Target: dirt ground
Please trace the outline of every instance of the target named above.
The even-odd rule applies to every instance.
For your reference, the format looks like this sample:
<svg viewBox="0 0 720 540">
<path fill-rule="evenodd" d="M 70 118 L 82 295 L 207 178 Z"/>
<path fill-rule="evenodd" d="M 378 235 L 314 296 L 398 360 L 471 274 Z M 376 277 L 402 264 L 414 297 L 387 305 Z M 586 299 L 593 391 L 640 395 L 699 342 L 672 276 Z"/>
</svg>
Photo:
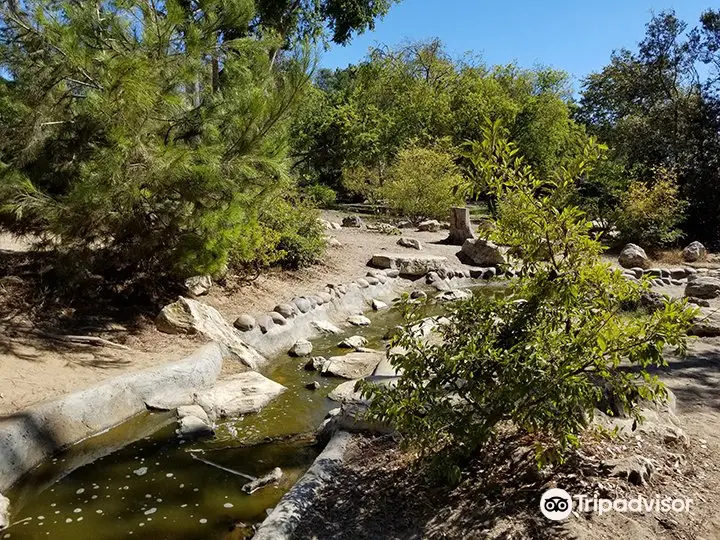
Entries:
<svg viewBox="0 0 720 540">
<path fill-rule="evenodd" d="M 67 343 L 36 334 L 38 320 L 28 320 L 25 314 L 4 302 L 23 278 L 0 275 L 0 416 L 10 414 L 33 404 L 93 385 L 107 378 L 177 360 L 195 350 L 203 341 L 197 337 L 162 334 L 154 328 L 152 310 L 139 313 L 130 324 L 109 315 L 90 328 L 77 330 L 72 333 L 97 336 L 127 346 L 130 350 Z M 342 242 L 342 247 L 329 248 L 320 264 L 296 272 L 274 271 L 259 277 L 253 281 L 230 281 L 226 287 L 215 287 L 201 300 L 217 308 L 230 323 L 242 312 L 255 313 L 272 310 L 274 306 L 295 296 L 321 291 L 329 283 L 346 283 L 365 275 L 368 269 L 366 264 L 373 254 L 381 252 L 403 252 L 447 256 L 450 266 L 457 268 L 464 266 L 456 257 L 459 247 L 439 243 L 447 237 L 447 232 L 418 232 L 413 229 L 404 229 L 403 234 L 420 240 L 424 248 L 420 252 L 396 245 L 399 237 L 361 229 L 344 228 L 326 233 Z M 0 234 L 0 259 L 28 249 L 28 243 Z M 339 223 L 347 213 L 332 211 L 324 213 L 323 218 Z"/>
</svg>

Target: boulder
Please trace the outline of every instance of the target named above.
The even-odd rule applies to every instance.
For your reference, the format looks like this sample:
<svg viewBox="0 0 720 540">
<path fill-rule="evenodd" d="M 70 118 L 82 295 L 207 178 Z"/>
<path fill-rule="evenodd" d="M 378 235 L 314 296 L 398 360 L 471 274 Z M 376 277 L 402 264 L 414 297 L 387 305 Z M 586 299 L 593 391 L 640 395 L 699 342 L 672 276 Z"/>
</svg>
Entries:
<svg viewBox="0 0 720 540">
<path fill-rule="evenodd" d="M 435 296 L 438 301 L 447 302 L 462 300 L 468 299 L 472 297 L 472 293 L 462 290 L 457 290 L 453 290 L 445 291 Z"/>
<path fill-rule="evenodd" d="M 442 256 L 420 255 L 392 254 L 375 254 L 371 259 L 370 264 L 378 268 L 397 270 L 400 275 L 416 277 L 425 275 L 431 271 L 436 271 L 443 267 L 447 262 L 447 258 Z"/>
<path fill-rule="evenodd" d="M 371 306 L 373 310 L 378 311 L 384 309 L 385 309 L 389 306 L 384 302 L 376 299 L 371 300 Z"/>
<path fill-rule="evenodd" d="M 368 342 L 366 338 L 359 336 L 355 335 L 347 338 L 342 341 L 338 345 L 338 347 L 343 348 L 357 349 L 362 348 L 366 346 Z"/>
<path fill-rule="evenodd" d="M 681 280 L 686 278 L 688 274 L 685 268 L 673 268 L 669 269 L 670 278 L 677 280 Z"/>
<path fill-rule="evenodd" d="M 0 494 L 0 530 L 6 529 L 10 524 L 10 516 L 9 511 L 10 507 L 10 503 L 9 499 Z"/>
<path fill-rule="evenodd" d="M 427 294 L 425 291 L 419 290 L 413 290 L 410 294 L 410 298 L 413 299 L 425 299 L 427 298 Z"/>
<path fill-rule="evenodd" d="M 318 381 L 313 381 L 307 384 L 306 383 L 305 388 L 309 390 L 318 390 L 322 387 Z"/>
<path fill-rule="evenodd" d="M 171 334 L 198 334 L 208 339 L 225 345 L 233 356 L 252 369 L 256 369 L 265 364 L 266 360 L 260 353 L 243 341 L 241 332 L 228 323 L 216 309 L 195 300 L 179 297 L 177 301 L 164 307 L 156 319 L 156 325 L 159 331 Z"/>
<path fill-rule="evenodd" d="M 179 438 L 187 440 L 205 437 L 209 437 L 214 435 L 214 431 L 213 427 L 204 421 L 202 419 L 192 415 L 188 415 L 179 419 L 178 426 L 176 432 Z"/>
<path fill-rule="evenodd" d="M 301 357 L 309 356 L 313 350 L 313 346 L 311 342 L 305 339 L 298 339 L 295 343 L 290 350 L 289 352 L 290 356 Z"/>
<path fill-rule="evenodd" d="M 650 261 L 644 250 L 640 246 L 630 243 L 625 245 L 618 258 L 619 264 L 624 268 L 635 268 L 637 267 L 645 269 L 649 267 Z"/>
<path fill-rule="evenodd" d="M 364 278 L 360 278 L 355 281 L 357 285 L 361 288 L 368 288 L 370 285 L 368 281 Z"/>
<path fill-rule="evenodd" d="M 707 251 L 704 245 L 698 241 L 694 241 L 686 247 L 684 249 L 682 253 L 683 259 L 687 262 L 696 262 L 705 260 L 707 256 Z"/>
<path fill-rule="evenodd" d="M 354 326 L 369 326 L 371 323 L 370 319 L 362 315 L 351 315 L 347 320 L 348 323 Z"/>
<path fill-rule="evenodd" d="M 268 312 L 266 316 L 270 317 L 275 325 L 282 326 L 286 325 L 289 322 L 279 313 L 274 311 L 272 312 Z"/>
<path fill-rule="evenodd" d="M 412 249 L 421 250 L 422 246 L 419 240 L 413 238 L 407 237 L 401 237 L 397 242 L 397 244 L 403 247 L 412 248 Z"/>
<path fill-rule="evenodd" d="M 309 300 L 305 298 L 299 297 L 301 298 L 294 298 L 292 301 L 295 306 L 300 313 L 306 313 L 308 312 L 313 308 Z"/>
<path fill-rule="evenodd" d="M 240 314 L 232 325 L 240 331 L 249 331 L 253 330 L 256 326 L 256 321 L 251 315 L 247 314 Z"/>
<path fill-rule="evenodd" d="M 297 315 L 298 311 L 294 305 L 283 303 L 275 306 L 274 311 L 282 315 L 285 319 L 289 319 Z"/>
<path fill-rule="evenodd" d="M 720 279 L 707 276 L 699 276 L 692 280 L 689 280 L 685 288 L 685 296 L 703 299 L 712 299 L 720 296 Z"/>
<path fill-rule="evenodd" d="M 367 404 L 368 400 L 362 397 L 361 392 L 355 390 L 358 379 L 347 381 L 342 383 L 332 390 L 328 396 L 329 399 L 342 403 L 348 403 Z"/>
<path fill-rule="evenodd" d="M 630 482 L 636 485 L 645 485 L 649 480 L 654 471 L 654 467 L 651 461 L 643 456 L 636 455 L 609 461 L 605 465 L 612 467 L 611 476 L 625 478 Z"/>
<path fill-rule="evenodd" d="M 464 255 L 475 265 L 485 267 L 495 267 L 506 263 L 504 250 L 492 242 L 484 239 L 468 239 L 463 244 L 461 250 Z"/>
<path fill-rule="evenodd" d="M 476 239 L 471 226 L 469 208 L 452 207 L 450 215 L 450 231 L 446 243 L 453 245 L 458 245 L 462 246 L 467 239 Z"/>
<path fill-rule="evenodd" d="M 207 412 L 209 416 L 217 418 L 234 417 L 249 413 L 258 412 L 275 398 L 287 390 L 285 387 L 273 381 L 254 371 L 250 371 L 235 375 L 218 382 L 212 388 L 196 392 L 195 401 Z"/>
<path fill-rule="evenodd" d="M 332 375 L 349 379 L 358 379 L 367 377 L 371 375 L 380 362 L 385 356 L 385 352 L 375 351 L 369 352 L 354 352 L 339 356 L 334 356 L 329 358 L 322 368 L 322 373 L 326 375 Z"/>
<path fill-rule="evenodd" d="M 212 285 L 212 278 L 208 275 L 199 275 L 188 278 L 184 281 L 184 285 L 189 294 L 196 297 L 207 294 Z"/>
<path fill-rule="evenodd" d="M 714 310 L 705 308 L 701 308 L 699 314 L 694 319 L 692 325 L 687 334 L 700 337 L 715 337 L 720 336 L 720 315 Z"/>
<path fill-rule="evenodd" d="M 710 307 L 710 303 L 708 300 L 691 297 L 687 297 L 687 299 L 688 303 L 696 305 L 700 307 Z"/>
<path fill-rule="evenodd" d="M 387 277 L 393 279 L 398 277 L 399 275 L 399 270 L 396 268 L 394 269 L 390 268 L 392 269 L 387 269 L 385 272 Z"/>
<path fill-rule="evenodd" d="M 318 356 L 319 357 L 312 357 L 306 364 L 304 368 L 307 371 L 321 371 L 322 373 L 324 366 L 329 362 L 326 358 Z"/>
<path fill-rule="evenodd" d="M 331 248 L 339 248 L 343 247 L 343 245 L 337 238 L 333 237 L 327 237 L 326 240 L 326 245 Z"/>
<path fill-rule="evenodd" d="M 259 327 L 263 334 L 267 333 L 275 327 L 275 323 L 272 317 L 266 314 L 258 316 L 256 320 Z"/>
<path fill-rule="evenodd" d="M 418 231 L 429 232 L 438 232 L 441 228 L 441 223 L 436 220 L 428 220 L 421 222 L 418 226 Z"/>
<path fill-rule="evenodd" d="M 353 228 L 362 228 L 363 223 L 360 217 L 355 215 L 351 216 L 348 216 L 342 219 L 342 227 Z"/>
<path fill-rule="evenodd" d="M 342 330 L 333 324 L 326 321 L 320 320 L 318 321 L 313 321 L 310 325 L 314 328 L 320 333 L 322 334 L 337 335 L 342 333 Z"/>
</svg>

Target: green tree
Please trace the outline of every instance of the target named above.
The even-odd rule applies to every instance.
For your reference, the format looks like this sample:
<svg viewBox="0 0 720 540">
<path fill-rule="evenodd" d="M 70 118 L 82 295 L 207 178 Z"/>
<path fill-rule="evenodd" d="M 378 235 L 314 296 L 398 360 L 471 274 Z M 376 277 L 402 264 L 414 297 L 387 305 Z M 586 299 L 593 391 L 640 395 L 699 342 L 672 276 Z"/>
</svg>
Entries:
<svg viewBox="0 0 720 540">
<path fill-rule="evenodd" d="M 407 444 L 421 451 L 452 480 L 458 480 L 463 461 L 494 440 L 501 426 L 511 425 L 534 438 L 539 463 L 561 460 L 566 450 L 577 445 L 592 413 L 607 392 L 615 396 L 622 409 L 637 418 L 639 399 L 660 400 L 666 395 L 659 380 L 648 373 L 648 367 L 664 365 L 663 353 L 666 347 L 676 347 L 681 353 L 686 347 L 685 331 L 693 314 L 684 301 L 665 300 L 662 308 L 652 313 L 623 313 L 627 306 L 637 302 L 644 288 L 623 278 L 619 271 L 600 261 L 601 245 L 589 235 L 590 225 L 576 207 L 555 205 L 588 167 L 582 161 L 557 171 L 552 182 L 536 176 L 508 141 L 498 140 L 495 145 L 507 148 L 488 157 L 478 156 L 476 161 L 495 160 L 485 168 L 496 172 L 489 184 L 498 199 L 497 225 L 490 237 L 523 258 L 517 262 L 521 275 L 502 298 L 479 295 L 450 309 L 449 322 L 438 326 L 439 339 L 423 340 L 409 325 L 391 343 L 402 351 L 390 355 L 390 361 L 403 374 L 392 388 L 363 384 L 365 393 L 373 398 L 369 411 L 370 418 L 391 423 L 399 430 Z"/>
</svg>

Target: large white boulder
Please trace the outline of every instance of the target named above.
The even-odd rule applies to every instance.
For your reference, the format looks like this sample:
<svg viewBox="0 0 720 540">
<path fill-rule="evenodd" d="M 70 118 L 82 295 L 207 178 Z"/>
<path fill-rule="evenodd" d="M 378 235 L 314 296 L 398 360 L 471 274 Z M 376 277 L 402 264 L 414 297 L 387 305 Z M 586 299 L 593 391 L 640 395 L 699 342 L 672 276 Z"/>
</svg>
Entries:
<svg viewBox="0 0 720 540">
<path fill-rule="evenodd" d="M 628 243 L 622 250 L 618 258 L 618 263 L 624 268 L 640 268 L 647 269 L 650 265 L 650 259 L 642 248 L 636 244 Z"/>
<path fill-rule="evenodd" d="M 699 276 L 692 280 L 689 280 L 685 288 L 685 296 L 703 299 L 711 299 L 720 296 L 720 279 L 708 276 Z"/>
<path fill-rule="evenodd" d="M 372 257 L 370 264 L 375 267 L 385 269 L 397 269 L 401 275 L 416 276 L 421 276 L 425 275 L 429 272 L 439 270 L 447 264 L 447 258 L 442 256 L 422 255 L 394 254 L 377 254 Z"/>
<path fill-rule="evenodd" d="M 10 506 L 10 501 L 0 493 L 0 530 L 6 529 L 10 524 L 9 510 Z"/>
<path fill-rule="evenodd" d="M 228 323 L 217 310 L 212 307 L 197 301 L 180 296 L 177 301 L 164 307 L 156 319 L 156 326 L 160 332 L 172 334 L 199 334 L 210 340 L 219 342 L 227 347 L 231 354 L 252 369 L 257 369 L 266 363 L 266 359 L 257 351 L 243 341 L 241 332 Z"/>
<path fill-rule="evenodd" d="M 482 239 L 467 239 L 463 244 L 461 250 L 464 255 L 475 265 L 485 267 L 494 267 L 506 263 L 506 257 L 503 249 L 490 241 Z"/>
<path fill-rule="evenodd" d="M 323 374 L 332 375 L 349 379 L 358 379 L 370 376 L 383 358 L 385 357 L 385 353 L 378 351 L 369 351 L 367 352 L 354 352 L 340 356 L 334 356 L 329 358 L 322 367 Z"/>
<path fill-rule="evenodd" d="M 284 386 L 271 380 L 256 372 L 252 371 L 238 374 L 219 382 L 212 388 L 196 392 L 195 397 L 196 403 L 202 407 L 211 418 L 235 417 L 245 414 L 258 412 L 274 399 L 287 390 Z"/>
</svg>

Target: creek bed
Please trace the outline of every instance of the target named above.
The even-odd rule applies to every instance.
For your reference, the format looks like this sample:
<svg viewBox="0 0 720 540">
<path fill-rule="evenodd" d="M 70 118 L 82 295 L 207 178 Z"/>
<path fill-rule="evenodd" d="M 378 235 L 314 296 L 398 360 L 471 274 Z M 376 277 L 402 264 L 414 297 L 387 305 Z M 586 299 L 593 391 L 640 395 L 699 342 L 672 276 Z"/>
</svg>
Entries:
<svg viewBox="0 0 720 540">
<path fill-rule="evenodd" d="M 175 434 L 175 413 L 145 413 L 109 431 L 78 444 L 32 471 L 7 494 L 12 502 L 12 526 L 0 534 L 1 538 L 31 539 L 48 537 L 63 540 L 140 538 L 197 539 L 245 538 L 250 526 L 261 521 L 313 462 L 319 451 L 309 443 L 311 437 L 292 437 L 298 434 L 310 434 L 322 421 L 329 410 L 340 405 L 326 397 L 343 379 L 327 377 L 304 369 L 307 359 L 280 355 L 263 374 L 289 389 L 259 413 L 219 423 L 214 439 L 180 443 Z M 326 336 L 313 340 L 313 356 L 330 356 L 344 354 L 336 345 L 347 336 L 364 335 L 370 348 L 384 349 L 383 335 L 391 328 L 402 323 L 402 313 L 393 308 L 367 314 L 373 323 L 368 327 L 345 329 L 342 335 Z M 256 477 L 262 476 L 278 466 L 283 470 L 283 478 L 249 496 L 240 489 L 249 480 L 219 467 Z M 307 390 L 304 385 L 314 381 L 321 383 L 318 390 Z M 430 305 L 428 314 L 441 313 L 442 307 Z M 483 293 L 498 289 L 482 288 Z"/>
</svg>

